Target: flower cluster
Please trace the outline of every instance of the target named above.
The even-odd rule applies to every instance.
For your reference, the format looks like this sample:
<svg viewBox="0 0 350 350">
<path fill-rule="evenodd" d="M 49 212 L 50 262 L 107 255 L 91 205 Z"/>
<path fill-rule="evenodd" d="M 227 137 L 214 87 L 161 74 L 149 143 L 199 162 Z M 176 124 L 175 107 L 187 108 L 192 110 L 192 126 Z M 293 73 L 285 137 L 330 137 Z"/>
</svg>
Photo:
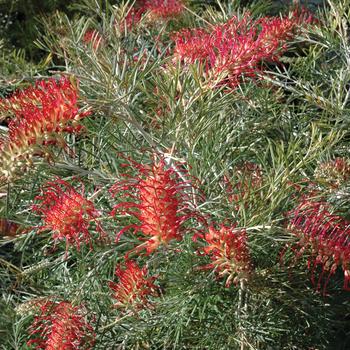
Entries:
<svg viewBox="0 0 350 350">
<path fill-rule="evenodd" d="M 148 273 L 146 267 L 141 268 L 132 260 L 125 261 L 125 268 L 123 269 L 121 265 L 116 266 L 115 274 L 118 279 L 118 283 L 110 282 L 110 287 L 114 293 L 113 297 L 117 301 L 115 305 L 117 308 L 139 310 L 149 305 L 148 297 L 152 295 L 157 295 L 157 288 L 153 282 L 155 278 L 153 277 L 147 277 Z"/>
<path fill-rule="evenodd" d="M 264 61 L 277 61 L 286 48 L 286 42 L 293 37 L 298 27 L 303 23 L 312 21 L 309 19 L 305 19 L 305 14 L 298 15 L 296 11 L 291 18 L 287 17 L 283 18 L 265 17 L 255 21 L 248 13 L 241 19 L 235 16 L 225 23 L 213 26 L 210 30 L 202 29 L 183 30 L 172 36 L 175 43 L 174 56 L 176 60 L 180 60 L 186 64 L 191 64 L 198 62 L 202 64 L 208 79 L 215 85 L 219 83 L 224 83 L 233 88 L 237 86 L 243 77 L 256 77 L 257 73 L 261 71 L 261 63 Z"/>
<path fill-rule="evenodd" d="M 144 167 L 138 164 L 139 174 L 130 181 L 121 181 L 117 183 L 111 188 L 111 192 L 115 195 L 121 196 L 119 192 L 124 191 L 125 196 L 131 200 L 117 204 L 112 211 L 112 216 L 119 212 L 126 213 L 138 219 L 139 224 L 133 224 L 123 228 L 118 235 L 118 238 L 124 232 L 132 228 L 141 232 L 145 236 L 146 241 L 137 248 L 138 251 L 145 248 L 148 254 L 153 252 L 161 245 L 167 246 L 171 240 L 182 240 L 182 234 L 180 229 L 181 225 L 188 217 L 185 212 L 187 208 L 185 204 L 183 189 L 187 184 L 179 180 L 175 171 L 171 168 L 166 168 L 164 159 L 155 162 L 149 167 Z"/>
<path fill-rule="evenodd" d="M 223 277 L 227 276 L 225 286 L 229 287 L 232 283 L 236 284 L 240 281 L 248 279 L 252 271 L 252 265 L 249 250 L 247 244 L 246 230 L 238 229 L 234 226 L 229 227 L 221 225 L 219 230 L 210 225 L 208 232 L 202 235 L 202 237 L 206 244 L 201 250 L 202 254 L 210 256 L 212 262 L 201 268 L 206 269 L 214 269 L 217 273 L 219 277 Z"/>
<path fill-rule="evenodd" d="M 319 180 L 322 183 L 324 183 L 329 186 L 336 189 L 337 188 L 350 179 L 350 162 L 348 159 L 339 157 L 330 161 L 324 162 L 320 164 L 316 169 L 314 174 L 315 178 Z"/>
<path fill-rule="evenodd" d="M 17 92 L 9 98 L 0 100 L 0 111 L 4 111 L 13 116 L 8 126 L 9 130 L 7 139 L 0 142 L 0 149 L 2 154 L 0 160 L 0 168 L 5 178 L 10 178 L 15 172 L 18 167 L 29 166 L 33 155 L 45 153 L 45 146 L 52 144 L 57 144 L 61 146 L 65 146 L 65 142 L 63 137 L 65 133 L 73 133 L 81 131 L 82 127 L 79 121 L 89 114 L 79 112 L 77 101 L 78 97 L 77 87 L 67 77 L 63 77 L 59 80 L 51 79 L 47 81 L 39 81 L 33 86 Z"/>
<path fill-rule="evenodd" d="M 87 323 L 80 307 L 75 307 L 69 302 L 63 301 L 56 304 L 50 301 L 40 306 L 40 314 L 35 317 L 34 321 L 29 330 L 32 339 L 27 342 L 28 347 L 35 346 L 35 349 L 56 350 L 71 350 L 92 349 L 94 342 L 94 337 L 93 329 L 90 324 Z"/>
<path fill-rule="evenodd" d="M 166 246 L 173 240 L 181 240 L 183 235 L 181 228 L 182 223 L 191 217 L 202 223 L 207 231 L 208 224 L 205 217 L 189 209 L 185 200 L 186 196 L 184 191 L 190 184 L 179 180 L 178 175 L 172 168 L 167 168 L 164 159 L 153 163 L 148 168 L 137 163 L 132 163 L 139 171 L 138 176 L 132 176 L 127 180 L 116 183 L 111 189 L 113 196 L 126 197 L 129 201 L 122 201 L 113 208 L 112 215 L 118 213 L 123 215 L 127 214 L 137 219 L 140 223 L 127 225 L 118 233 L 117 240 L 126 230 L 133 229 L 142 232 L 144 242 L 131 251 L 138 252 L 145 248 L 148 255 L 153 252 L 160 246 Z M 208 245 L 202 249 L 203 254 L 211 256 L 212 263 L 205 266 L 204 269 L 214 268 L 221 277 L 228 275 L 226 286 L 230 286 L 232 282 L 236 283 L 241 280 L 247 279 L 252 269 L 249 251 L 246 242 L 246 232 L 242 230 L 236 230 L 235 226 L 229 227 L 222 225 L 218 231 L 211 225 L 206 234 L 196 233 L 193 240 L 201 237 Z M 126 256 L 128 260 L 130 251 Z"/>
<path fill-rule="evenodd" d="M 74 245 L 79 249 L 81 243 L 91 244 L 92 240 L 92 234 L 88 231 L 92 221 L 95 223 L 96 229 L 102 236 L 103 230 L 98 221 L 96 220 L 99 215 L 92 202 L 86 199 L 83 194 L 78 193 L 72 185 L 58 178 L 56 181 L 48 183 L 40 195 L 34 199 L 40 203 L 33 206 L 33 210 L 41 214 L 43 218 L 44 224 L 40 229 L 40 231 L 48 230 L 52 232 L 52 236 L 55 241 L 60 240 L 65 240 L 67 250 L 70 245 Z"/>
<path fill-rule="evenodd" d="M 288 228 L 298 239 L 296 253 L 297 258 L 305 253 L 309 254 L 308 263 L 308 267 L 312 273 L 312 280 L 315 284 L 315 273 L 318 266 L 322 268 L 317 284 L 317 288 L 320 289 L 325 273 L 327 276 L 324 285 L 324 292 L 330 278 L 336 271 L 338 267 L 343 269 L 344 275 L 344 289 L 350 289 L 350 223 L 338 215 L 331 213 L 329 203 L 322 201 L 315 201 L 305 198 L 300 203 L 294 210 L 290 213 L 291 217 Z"/>
</svg>

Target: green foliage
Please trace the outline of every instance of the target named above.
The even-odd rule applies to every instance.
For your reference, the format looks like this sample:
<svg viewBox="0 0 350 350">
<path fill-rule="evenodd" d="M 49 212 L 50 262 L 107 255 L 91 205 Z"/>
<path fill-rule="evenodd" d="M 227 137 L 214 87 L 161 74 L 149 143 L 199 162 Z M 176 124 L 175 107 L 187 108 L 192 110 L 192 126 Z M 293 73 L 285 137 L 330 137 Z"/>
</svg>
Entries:
<svg viewBox="0 0 350 350">
<path fill-rule="evenodd" d="M 111 4 L 107 1 L 84 0 L 72 5 L 75 17 L 53 9 L 65 9 L 65 1 L 31 2 L 20 28 L 8 26 L 14 33 L 5 40 L 27 48 L 26 54 L 32 55 L 32 41 L 47 57 L 29 64 L 23 51 L 4 49 L 0 57 L 0 96 L 5 97 L 17 88 L 58 73 L 76 77 L 80 93 L 80 104 L 92 114 L 82 120 L 84 132 L 66 137 L 67 149 L 54 151 L 50 161 L 34 154 L 32 169 L 0 188 L 0 217 L 20 225 L 24 232 L 7 238 L 3 232 L 0 242 L 0 272 L 2 296 L 0 302 L 0 335 L 2 349 L 26 349 L 27 330 L 36 312 L 27 305 L 39 298 L 70 301 L 75 305 L 83 305 L 96 334 L 96 349 L 348 349 L 350 326 L 349 292 L 342 289 L 343 274 L 340 270 L 331 278 L 325 296 L 311 282 L 307 254 L 296 257 L 296 238 L 288 227 L 288 215 L 301 197 L 316 188 L 322 197 L 348 220 L 350 185 L 348 177 L 335 191 L 315 175 L 320 164 L 338 157 L 349 158 L 349 78 L 350 46 L 348 38 L 349 0 L 328 1 L 328 9 L 317 12 L 320 23 L 303 29 L 289 46 L 280 63 L 266 62 L 257 79 L 244 78 L 236 89 L 228 91 L 225 86 L 211 87 L 203 76 L 203 67 L 198 63 L 185 67 L 168 55 L 173 50 L 172 33 L 180 28 L 209 26 L 226 20 L 234 14 L 241 16 L 249 10 L 257 19 L 275 10 L 270 2 L 187 1 L 188 9 L 182 17 L 154 23 L 146 18 L 132 28 L 121 24 L 133 3 Z M 149 275 L 154 276 L 159 295 L 150 297 L 151 307 L 128 313 L 115 308 L 109 282 L 117 279 L 114 274 L 116 265 L 125 263 L 125 254 L 138 243 L 134 230 L 127 230 L 116 243 L 115 234 L 134 221 L 130 216 L 121 214 L 112 219 L 110 212 L 120 197 L 112 198 L 108 189 L 123 178 L 127 156 L 144 165 L 150 165 L 154 153 L 162 157 L 188 180 L 193 178 L 194 206 L 211 223 L 235 223 L 246 230 L 254 271 L 251 279 L 226 287 L 215 271 L 201 268 L 209 263 L 209 258 L 198 252 L 204 243 L 191 237 L 207 228 L 193 217 L 185 225 L 184 240 L 172 243 L 149 255 L 133 255 L 140 266 L 147 266 Z M 109 240 L 67 251 L 64 242 L 52 242 L 52 232 L 37 232 L 43 219 L 31 209 L 35 198 L 45 183 L 58 176 L 69 182 L 81 181 L 87 198 L 91 199 L 100 215 L 99 219 Z M 247 163 L 255 165 L 262 175 L 256 186 L 240 168 Z M 98 47 L 84 41 L 84 34 L 94 28 L 102 39 Z M 241 184 L 244 193 L 235 192 L 238 199 L 233 202 L 225 178 L 234 185 Z M 33 34 L 33 16 L 41 13 L 43 32 Z M 13 0 L 9 14 L 24 12 L 22 2 Z M 5 124 L 0 131 L 5 138 L 8 129 Z M 28 34 L 20 40 L 21 29 Z M 183 175 L 176 164 L 186 170 Z"/>
</svg>

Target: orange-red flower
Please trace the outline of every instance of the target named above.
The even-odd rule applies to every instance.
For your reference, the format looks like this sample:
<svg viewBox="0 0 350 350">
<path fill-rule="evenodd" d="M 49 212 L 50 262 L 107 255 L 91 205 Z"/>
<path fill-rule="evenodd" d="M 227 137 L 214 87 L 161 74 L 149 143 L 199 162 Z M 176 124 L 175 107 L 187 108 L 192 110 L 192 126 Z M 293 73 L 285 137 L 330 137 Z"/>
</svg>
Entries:
<svg viewBox="0 0 350 350">
<path fill-rule="evenodd" d="M 91 244 L 92 239 L 92 235 L 89 230 L 92 222 L 95 223 L 95 228 L 102 236 L 103 232 L 102 227 L 96 219 L 99 215 L 92 202 L 86 199 L 83 194 L 76 191 L 72 185 L 58 178 L 56 181 L 47 183 L 46 187 L 43 190 L 41 195 L 34 199 L 40 203 L 33 206 L 33 210 L 41 214 L 45 225 L 40 226 L 40 231 L 48 230 L 52 232 L 52 236 L 55 241 L 65 240 L 67 249 L 70 245 L 74 245 L 79 249 L 81 243 Z"/>
<path fill-rule="evenodd" d="M 166 168 L 164 159 L 154 163 L 149 167 L 144 167 L 139 164 L 137 165 L 139 172 L 133 180 L 117 182 L 111 189 L 112 194 L 120 196 L 120 192 L 125 192 L 130 201 L 119 203 L 112 212 L 113 215 L 118 212 L 126 213 L 138 219 L 139 224 L 133 224 L 126 227 L 119 233 L 118 238 L 124 232 L 132 228 L 143 233 L 146 241 L 136 249 L 139 250 L 145 248 L 148 254 L 154 251 L 161 245 L 167 246 L 171 240 L 182 240 L 181 224 L 190 216 L 185 213 L 186 210 L 184 188 L 189 185 L 179 180 L 176 172 L 171 168 Z"/>
<path fill-rule="evenodd" d="M 128 260 L 125 264 L 125 269 L 120 265 L 116 266 L 115 274 L 118 279 L 118 283 L 110 282 L 110 288 L 114 291 L 113 298 L 117 301 L 115 305 L 118 308 L 123 308 L 125 309 L 130 308 L 134 310 L 138 310 L 150 305 L 148 297 L 152 295 L 157 295 L 157 288 L 153 282 L 155 278 L 153 277 L 147 277 L 148 273 L 146 267 L 140 268 L 134 261 Z"/>
<path fill-rule="evenodd" d="M 342 268 L 344 275 L 344 289 L 350 290 L 350 223 L 343 218 L 336 214 L 331 213 L 331 209 L 329 204 L 322 200 L 318 201 L 304 198 L 296 208 L 289 213 L 291 217 L 288 228 L 298 239 L 297 245 L 293 249 L 298 259 L 302 254 L 309 254 L 308 267 L 311 271 L 311 278 L 313 283 L 315 283 L 316 268 L 320 266 L 322 270 L 319 276 L 316 288 L 320 289 L 322 282 L 324 292 L 331 276 L 335 273 L 338 268 Z"/>
<path fill-rule="evenodd" d="M 238 229 L 234 226 L 229 227 L 221 225 L 219 229 L 210 226 L 207 232 L 201 236 L 204 240 L 206 244 L 201 250 L 202 254 L 210 256 L 212 262 L 201 268 L 206 269 L 214 269 L 220 278 L 227 276 L 225 286 L 229 287 L 232 283 L 236 284 L 240 281 L 248 279 L 252 271 L 252 266 L 249 249 L 247 245 L 247 239 L 245 229 Z"/>
<path fill-rule="evenodd" d="M 62 301 L 64 302 L 54 303 L 50 301 L 40 306 L 40 314 L 36 316 L 33 323 L 30 328 L 30 334 L 32 339 L 27 342 L 27 346 L 35 346 L 35 349 L 56 350 L 71 350 L 92 349 L 95 337 L 92 326 L 87 323 L 81 307 L 74 307 L 70 302 Z"/>
<path fill-rule="evenodd" d="M 11 177 L 17 168 L 31 162 L 31 157 L 35 154 L 41 154 L 46 152 L 48 145 L 56 144 L 65 147 L 64 134 L 78 132 L 83 128 L 79 121 L 88 115 L 88 113 L 80 113 L 77 102 L 78 96 L 78 91 L 76 86 L 66 77 L 62 77 L 60 80 L 52 79 L 37 82 L 35 86 L 27 88 L 15 93 L 9 98 L 0 100 L 0 109 L 12 116 L 9 126 L 8 137 L 0 142 L 0 149 L 1 153 L 0 162 L 0 168 L 3 175 L 7 178 Z"/>
</svg>

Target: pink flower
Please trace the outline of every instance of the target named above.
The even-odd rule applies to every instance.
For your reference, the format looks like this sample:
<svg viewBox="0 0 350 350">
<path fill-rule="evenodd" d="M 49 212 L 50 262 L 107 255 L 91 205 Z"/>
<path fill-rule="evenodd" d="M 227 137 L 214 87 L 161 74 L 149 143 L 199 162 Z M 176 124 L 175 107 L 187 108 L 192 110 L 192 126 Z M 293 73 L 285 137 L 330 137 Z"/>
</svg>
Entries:
<svg viewBox="0 0 350 350">
<path fill-rule="evenodd" d="M 183 2 L 180 0 L 144 0 L 143 2 L 143 6 L 146 11 L 150 11 L 150 15 L 154 18 L 160 18 L 165 19 L 177 16 L 183 12 L 184 8 Z"/>
<path fill-rule="evenodd" d="M 144 16 L 148 12 L 151 20 L 156 20 L 158 19 L 165 20 L 179 16 L 184 10 L 184 3 L 180 0 L 137 0 L 135 4 L 129 11 L 125 18 L 125 22 L 126 26 L 130 29 L 133 25 L 137 25 L 141 20 L 142 16 Z M 123 28 L 124 22 L 121 25 L 121 29 Z"/>
<path fill-rule="evenodd" d="M 80 307 L 73 307 L 71 303 L 64 301 L 58 303 L 48 302 L 40 306 L 40 314 L 36 316 L 33 323 L 30 328 L 30 334 L 32 339 L 27 342 L 28 347 L 34 345 L 35 349 L 56 350 L 71 350 L 92 349 L 95 336 L 93 332 L 93 328 L 87 323 Z"/>
<path fill-rule="evenodd" d="M 97 220 L 98 214 L 92 202 L 86 199 L 83 194 L 76 191 L 73 186 L 61 179 L 58 179 L 53 182 L 48 182 L 40 195 L 34 199 L 40 203 L 33 206 L 33 210 L 41 214 L 44 224 L 39 231 L 47 230 L 52 232 L 52 236 L 55 241 L 65 240 L 67 250 L 70 245 L 75 245 L 79 249 L 81 243 L 91 244 L 93 237 L 89 230 L 92 222 L 94 223 L 96 231 L 101 235 L 104 235 L 103 229 Z"/>
</svg>

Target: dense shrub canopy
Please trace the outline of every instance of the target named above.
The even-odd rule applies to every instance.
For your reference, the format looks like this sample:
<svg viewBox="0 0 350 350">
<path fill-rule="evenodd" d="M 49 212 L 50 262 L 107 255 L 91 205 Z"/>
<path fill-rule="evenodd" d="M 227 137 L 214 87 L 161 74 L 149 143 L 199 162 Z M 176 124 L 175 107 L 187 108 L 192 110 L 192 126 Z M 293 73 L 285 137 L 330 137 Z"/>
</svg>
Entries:
<svg viewBox="0 0 350 350">
<path fill-rule="evenodd" d="M 319 2 L 272 1 L 162 0 L 110 1 L 106 0 L 54 1 L 0 1 L 2 30 L 0 40 L 0 344 L 2 349 L 347 349 L 350 345 L 350 233 L 349 75 L 350 54 L 349 34 L 350 0 Z"/>
</svg>

